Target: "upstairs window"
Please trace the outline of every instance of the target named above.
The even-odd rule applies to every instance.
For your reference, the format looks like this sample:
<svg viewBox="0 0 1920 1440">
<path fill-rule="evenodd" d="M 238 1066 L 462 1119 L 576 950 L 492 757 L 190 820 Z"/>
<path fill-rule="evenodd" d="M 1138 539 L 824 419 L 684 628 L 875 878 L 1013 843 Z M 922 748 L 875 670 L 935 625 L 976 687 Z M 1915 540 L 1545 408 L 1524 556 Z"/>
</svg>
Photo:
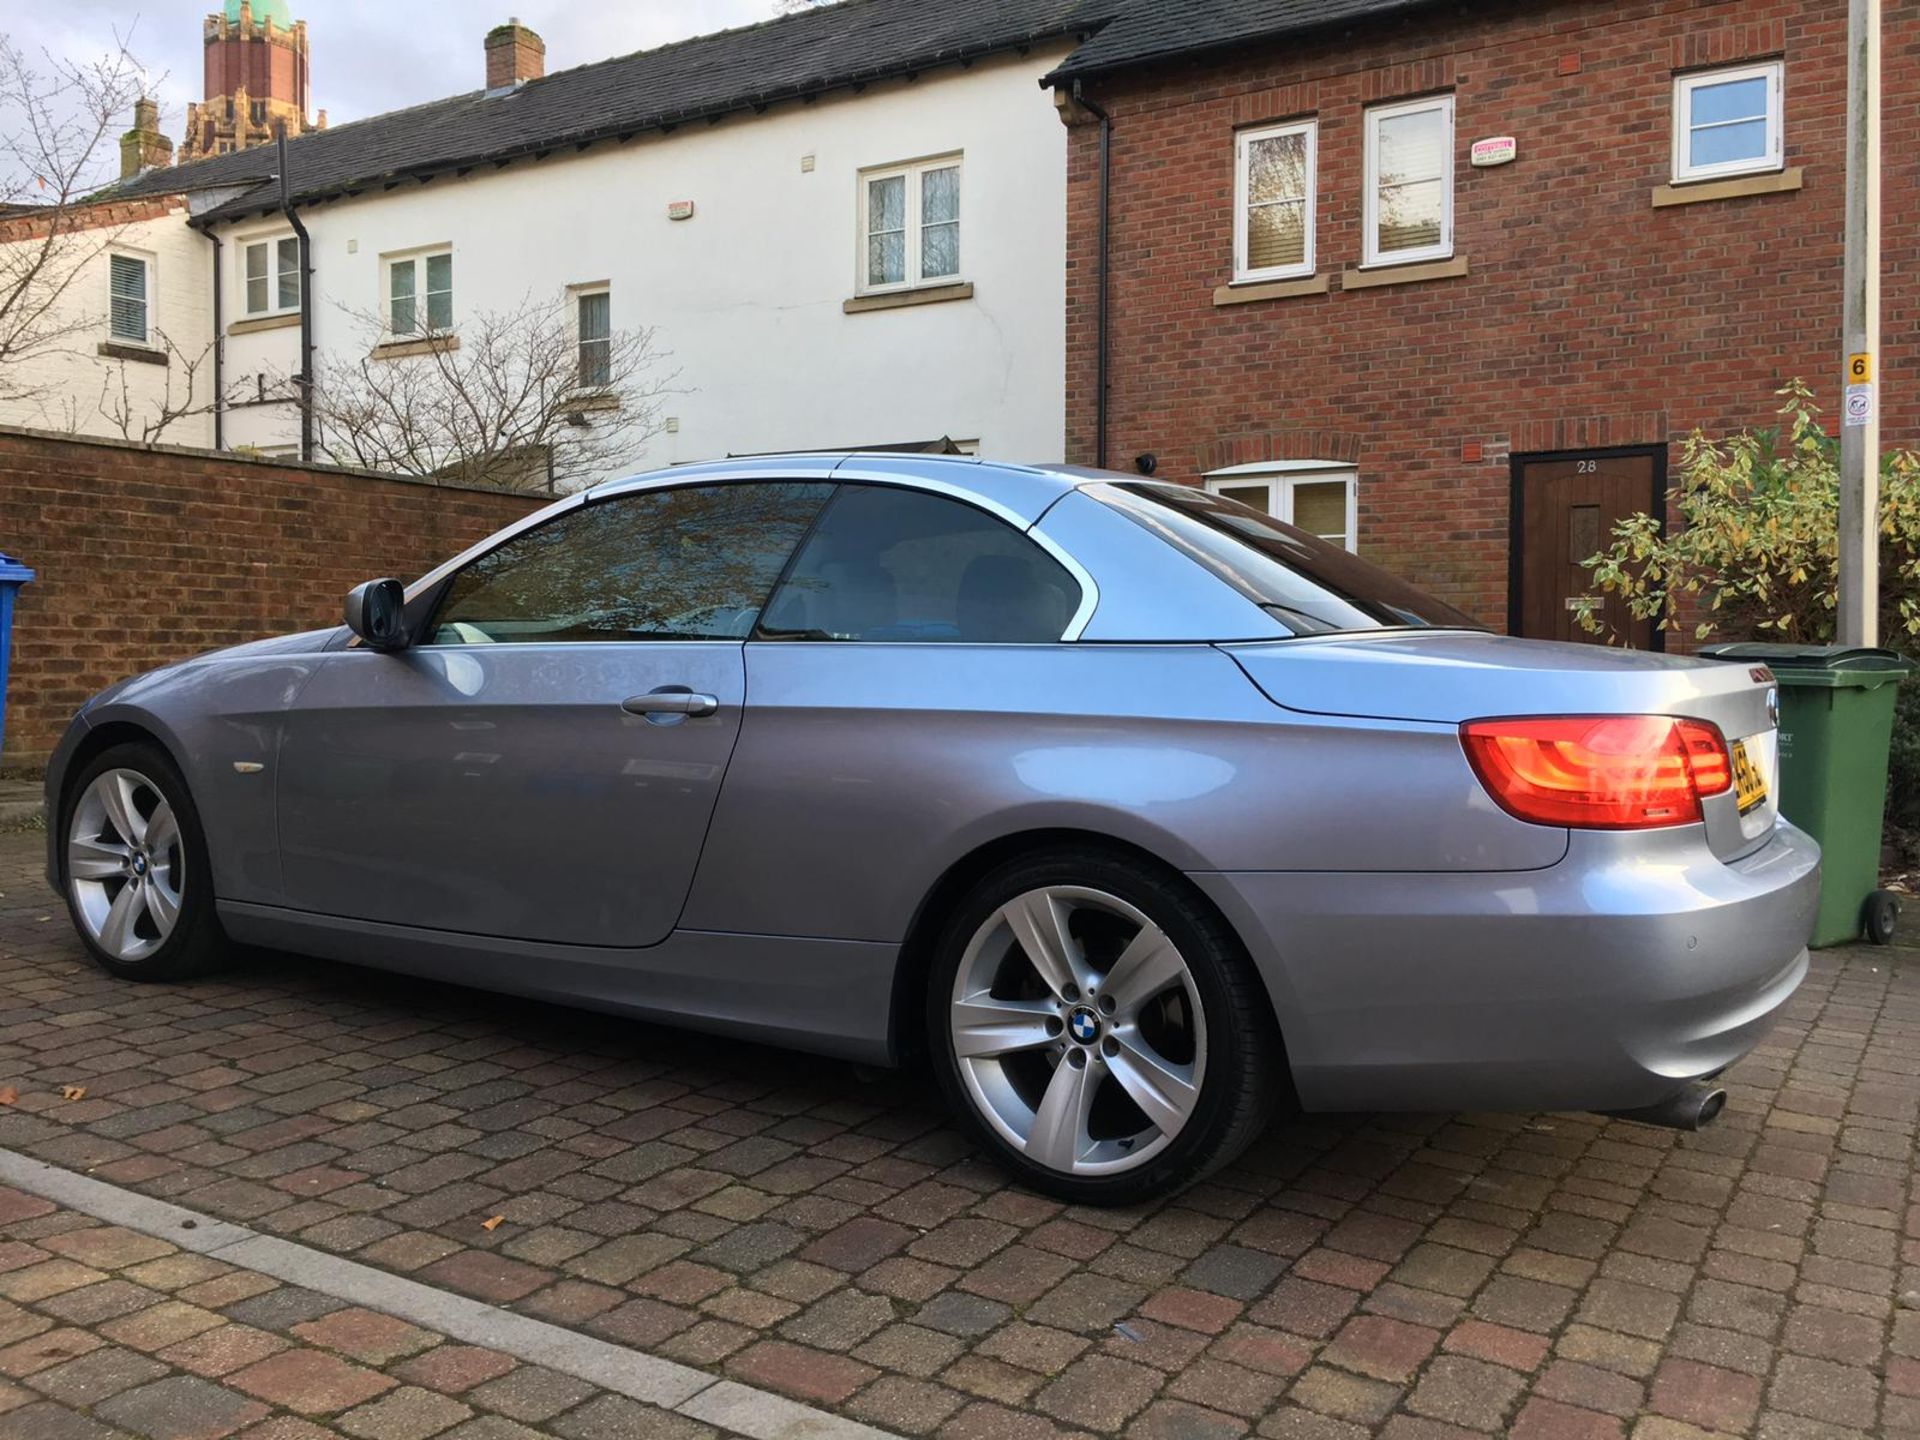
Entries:
<svg viewBox="0 0 1920 1440">
<path fill-rule="evenodd" d="M 1235 242 L 1235 281 L 1255 281 L 1311 276 L 1315 271 L 1314 234 L 1315 229 L 1317 125 L 1310 121 L 1241 132 L 1236 139 Z"/>
<path fill-rule="evenodd" d="M 960 275 L 961 165 L 958 156 L 865 172 L 861 175 L 862 291 L 870 292 L 952 282 Z"/>
<path fill-rule="evenodd" d="M 1784 163 L 1783 105 L 1784 65 L 1775 62 L 1683 75 L 1675 78 L 1673 154 L 1673 179 L 1682 182 L 1780 170 Z"/>
<path fill-rule="evenodd" d="M 578 386 L 586 390 L 603 389 L 611 383 L 611 349 L 610 294 L 606 289 L 576 291 L 578 351 Z"/>
<path fill-rule="evenodd" d="M 141 345 L 148 344 L 150 336 L 151 265 L 145 258 L 114 252 L 109 258 L 109 333 L 112 340 Z"/>
<path fill-rule="evenodd" d="M 300 303 L 300 273 L 298 240 L 291 236 L 249 243 L 243 246 L 246 316 L 261 316 L 287 312 L 297 309 Z"/>
<path fill-rule="evenodd" d="M 1454 97 L 1447 95 L 1369 109 L 1366 114 L 1365 264 L 1382 265 L 1450 258 L 1453 252 Z"/>
<path fill-rule="evenodd" d="M 387 259 L 388 330 L 396 338 L 451 331 L 453 324 L 453 270 L 451 249 Z"/>
</svg>

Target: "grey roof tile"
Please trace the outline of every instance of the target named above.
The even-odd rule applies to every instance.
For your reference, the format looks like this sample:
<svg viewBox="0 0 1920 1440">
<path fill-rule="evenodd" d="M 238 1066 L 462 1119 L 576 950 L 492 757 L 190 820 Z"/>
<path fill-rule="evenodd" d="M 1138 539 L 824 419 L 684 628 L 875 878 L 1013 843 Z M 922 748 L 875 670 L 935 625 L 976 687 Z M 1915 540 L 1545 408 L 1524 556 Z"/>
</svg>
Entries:
<svg viewBox="0 0 1920 1440">
<path fill-rule="evenodd" d="M 289 141 L 289 176 L 297 198 L 338 194 L 364 185 L 711 118 L 1019 48 L 1033 42 L 1086 35 L 1117 0 L 843 0 L 840 4 L 561 71 L 505 91 L 476 91 L 301 136 Z M 247 189 L 207 212 L 216 220 L 267 207 L 273 192 L 261 188 L 276 172 L 276 148 L 268 145 L 144 173 L 111 192 L 126 195 Z"/>
<path fill-rule="evenodd" d="M 1286 37 L 1320 28 L 1389 17 L 1434 5 L 1439 0 L 1123 0 L 1108 23 L 1077 49 L 1047 78 L 1065 80 Z"/>
</svg>

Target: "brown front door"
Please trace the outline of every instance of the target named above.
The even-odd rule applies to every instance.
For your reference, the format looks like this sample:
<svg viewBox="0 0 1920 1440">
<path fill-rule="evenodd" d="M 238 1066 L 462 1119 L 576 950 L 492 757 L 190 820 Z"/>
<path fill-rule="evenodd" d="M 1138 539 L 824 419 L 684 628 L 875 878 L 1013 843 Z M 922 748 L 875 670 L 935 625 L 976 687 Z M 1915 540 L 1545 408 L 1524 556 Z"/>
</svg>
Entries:
<svg viewBox="0 0 1920 1440">
<path fill-rule="evenodd" d="M 1659 455 L 1649 452 L 1514 460 L 1516 518 L 1514 544 L 1518 561 L 1512 622 L 1515 632 L 1526 637 L 1602 644 L 1612 642 L 1646 650 L 1656 642 L 1651 621 L 1632 619 L 1622 598 L 1601 592 L 1581 562 L 1610 545 L 1617 523 L 1637 512 L 1660 513 L 1662 475 Z M 1579 622 L 1569 601 L 1586 595 L 1602 595 L 1603 633 L 1590 633 Z"/>
</svg>

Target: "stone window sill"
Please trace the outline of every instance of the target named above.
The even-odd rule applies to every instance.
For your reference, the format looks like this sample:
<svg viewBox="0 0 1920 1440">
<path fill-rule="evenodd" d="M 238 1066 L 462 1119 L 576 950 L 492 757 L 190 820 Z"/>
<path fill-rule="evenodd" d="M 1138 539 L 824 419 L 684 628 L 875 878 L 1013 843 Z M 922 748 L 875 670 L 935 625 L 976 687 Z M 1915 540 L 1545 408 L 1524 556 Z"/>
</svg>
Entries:
<svg viewBox="0 0 1920 1440">
<path fill-rule="evenodd" d="M 618 394 L 601 391 L 582 391 L 576 393 L 568 402 L 564 408 L 570 413 L 615 412 L 621 409 L 621 400 Z"/>
<path fill-rule="evenodd" d="M 108 341 L 99 343 L 97 350 L 101 356 L 126 361 L 164 366 L 169 365 L 169 358 L 165 351 L 125 342 Z"/>
<path fill-rule="evenodd" d="M 1346 291 L 1394 285 L 1418 283 L 1467 276 L 1470 272 L 1468 259 L 1462 255 L 1443 260 L 1366 268 L 1347 269 L 1342 276 L 1342 290 Z"/>
<path fill-rule="evenodd" d="M 460 344 L 458 335 L 449 333 L 413 339 L 387 342 L 374 347 L 369 358 L 377 360 L 386 360 L 439 353 L 458 349 Z"/>
<path fill-rule="evenodd" d="M 843 302 L 843 313 L 852 314 L 971 299 L 975 291 L 971 281 L 953 284 L 930 286 L 852 297 Z"/>
<path fill-rule="evenodd" d="M 1324 273 L 1300 279 L 1256 282 L 1237 282 L 1214 289 L 1212 303 L 1218 307 L 1292 298 L 1329 294 L 1331 287 L 1331 276 Z"/>
<path fill-rule="evenodd" d="M 1661 208 L 1762 195 L 1794 192 L 1803 189 L 1804 171 L 1803 167 L 1794 167 L 1775 173 L 1743 176 L 1726 179 L 1662 185 L 1652 191 L 1652 208 Z"/>
<path fill-rule="evenodd" d="M 240 335 L 283 328 L 296 327 L 300 324 L 300 316 L 296 311 L 288 313 L 245 318 L 232 322 L 228 327 L 229 335 Z"/>
</svg>

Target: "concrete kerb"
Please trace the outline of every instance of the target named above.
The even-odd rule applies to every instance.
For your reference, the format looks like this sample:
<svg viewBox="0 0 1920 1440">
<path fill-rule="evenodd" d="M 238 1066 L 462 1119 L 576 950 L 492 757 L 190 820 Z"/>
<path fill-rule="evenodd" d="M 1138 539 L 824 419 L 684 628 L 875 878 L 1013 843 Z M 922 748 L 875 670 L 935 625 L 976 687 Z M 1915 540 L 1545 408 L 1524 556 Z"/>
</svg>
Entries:
<svg viewBox="0 0 1920 1440">
<path fill-rule="evenodd" d="M 487 1347 L 647 1404 L 673 1411 L 755 1440 L 898 1440 L 891 1433 L 675 1362 L 599 1339 L 149 1197 L 0 1148 L 0 1183 L 186 1250 L 404 1320 L 465 1343 Z"/>
</svg>

